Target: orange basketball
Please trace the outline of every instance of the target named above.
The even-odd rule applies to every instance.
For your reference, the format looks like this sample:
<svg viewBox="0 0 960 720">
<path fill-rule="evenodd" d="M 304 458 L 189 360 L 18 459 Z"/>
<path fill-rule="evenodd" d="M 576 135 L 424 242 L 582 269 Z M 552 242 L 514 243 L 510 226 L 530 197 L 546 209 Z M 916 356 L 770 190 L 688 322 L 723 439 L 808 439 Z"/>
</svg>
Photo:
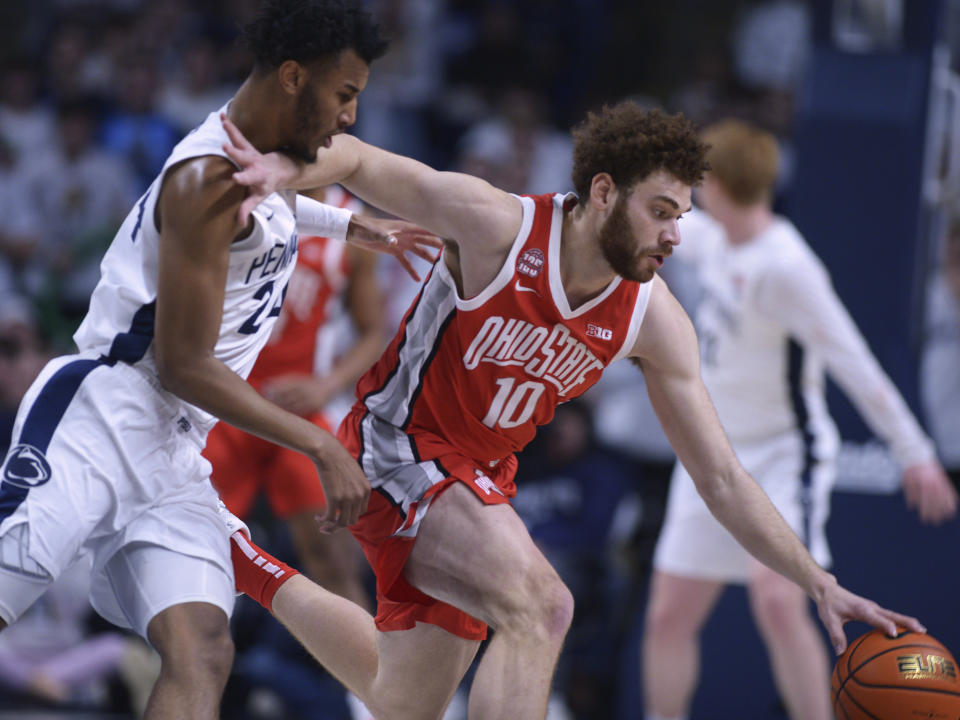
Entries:
<svg viewBox="0 0 960 720">
<path fill-rule="evenodd" d="M 832 675 L 832 698 L 834 715 L 841 720 L 960 720 L 960 681 L 956 662 L 949 650 L 929 635 L 903 630 L 894 638 L 879 630 L 873 630 L 852 642 L 838 660 Z"/>
</svg>

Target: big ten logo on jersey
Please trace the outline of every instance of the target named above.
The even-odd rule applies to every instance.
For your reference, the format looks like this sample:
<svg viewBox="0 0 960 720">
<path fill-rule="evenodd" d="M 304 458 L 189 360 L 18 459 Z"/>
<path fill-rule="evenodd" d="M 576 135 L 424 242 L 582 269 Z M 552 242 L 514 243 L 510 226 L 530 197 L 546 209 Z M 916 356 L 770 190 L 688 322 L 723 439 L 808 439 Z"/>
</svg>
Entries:
<svg viewBox="0 0 960 720">
<path fill-rule="evenodd" d="M 531 278 L 537 277 L 543 268 L 544 262 L 544 254 L 540 249 L 534 248 L 525 251 L 519 259 L 517 263 L 517 270 L 518 272 Z"/>
<path fill-rule="evenodd" d="M 602 370 L 605 364 L 563 324 L 557 323 L 552 328 L 536 325 L 524 320 L 492 316 L 487 318 L 471 342 L 462 359 L 466 370 L 473 370 L 484 362 L 503 367 L 511 366 L 521 368 L 529 377 L 538 379 L 518 383 L 516 377 L 502 377 L 495 380 L 497 391 L 483 422 L 489 427 L 513 428 L 529 421 L 546 386 L 541 380 L 554 385 L 560 396 L 565 396 L 584 382 L 589 373 Z"/>
<path fill-rule="evenodd" d="M 598 326 L 592 323 L 587 323 L 586 330 L 586 335 L 589 337 L 595 337 L 604 340 L 611 340 L 613 336 L 612 330 Z"/>
</svg>

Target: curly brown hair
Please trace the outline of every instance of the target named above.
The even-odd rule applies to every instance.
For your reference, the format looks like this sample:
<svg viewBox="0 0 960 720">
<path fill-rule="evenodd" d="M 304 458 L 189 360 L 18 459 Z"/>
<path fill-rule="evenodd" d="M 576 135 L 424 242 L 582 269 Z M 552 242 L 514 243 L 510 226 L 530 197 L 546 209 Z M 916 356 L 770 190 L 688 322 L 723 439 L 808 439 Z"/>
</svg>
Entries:
<svg viewBox="0 0 960 720">
<path fill-rule="evenodd" d="M 700 183 L 709 167 L 705 159 L 707 147 L 700 139 L 693 125 L 680 114 L 669 115 L 659 110 L 645 110 L 633 101 L 625 101 L 612 106 L 604 106 L 599 113 L 589 113 L 586 119 L 573 129 L 574 155 L 572 175 L 573 185 L 582 202 L 586 201 L 593 178 L 600 173 L 609 173 L 617 187 L 629 188 L 658 170 L 665 170 L 682 182 L 692 186 Z"/>
</svg>

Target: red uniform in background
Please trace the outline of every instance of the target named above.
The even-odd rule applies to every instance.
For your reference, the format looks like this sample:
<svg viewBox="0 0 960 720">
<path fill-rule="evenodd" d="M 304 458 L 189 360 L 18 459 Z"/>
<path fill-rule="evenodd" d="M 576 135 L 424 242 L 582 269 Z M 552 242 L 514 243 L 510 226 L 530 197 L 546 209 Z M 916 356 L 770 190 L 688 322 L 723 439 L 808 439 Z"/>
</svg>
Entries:
<svg viewBox="0 0 960 720">
<path fill-rule="evenodd" d="M 346 288 L 350 271 L 345 243 L 320 237 L 308 237 L 299 239 L 299 257 L 285 297 L 282 310 L 268 344 L 260 355 L 248 379 L 251 385 L 261 392 L 272 379 L 291 374 L 303 375 L 315 372 L 318 333 Z M 209 434 L 204 455 L 213 465 L 212 481 L 229 510 L 240 518 L 247 517 L 259 492 L 264 490 L 275 515 L 286 519 L 301 510 L 322 508 L 326 502 L 314 463 L 304 455 L 249 434 L 221 421 Z M 325 203 L 359 212 L 362 205 L 338 186 L 326 190 Z M 321 412 L 307 418 L 329 431 L 333 431 Z"/>
<path fill-rule="evenodd" d="M 549 423 L 558 404 L 581 394 L 598 380 L 604 367 L 627 354 L 634 346 L 652 286 L 616 278 L 600 295 L 571 311 L 560 278 L 560 237 L 564 214 L 576 202 L 573 196 L 547 195 L 523 198 L 523 224 L 508 257 L 495 279 L 479 294 L 467 300 L 459 299 L 455 282 L 442 258 L 435 266 L 387 351 L 358 384 L 356 405 L 340 427 L 340 440 L 360 461 L 374 489 L 368 510 L 352 528 L 378 578 L 377 627 L 384 631 L 413 628 L 417 621 L 429 622 L 467 639 L 482 639 L 487 632 L 484 623 L 411 587 L 401 575 L 420 523 L 433 499 L 454 481 L 466 484 L 485 504 L 507 502 L 516 492 L 513 480 L 517 464 L 514 454 L 533 438 L 537 426 Z"/>
</svg>

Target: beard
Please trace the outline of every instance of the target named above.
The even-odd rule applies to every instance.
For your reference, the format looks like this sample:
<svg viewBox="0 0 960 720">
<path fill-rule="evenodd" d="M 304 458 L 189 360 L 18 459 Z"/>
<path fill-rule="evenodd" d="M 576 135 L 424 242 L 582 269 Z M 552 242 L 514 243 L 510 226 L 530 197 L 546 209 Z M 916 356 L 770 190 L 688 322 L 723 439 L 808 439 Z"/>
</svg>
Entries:
<svg viewBox="0 0 960 720">
<path fill-rule="evenodd" d="M 621 194 L 617 199 L 611 212 L 601 227 L 599 233 L 599 243 L 606 261 L 617 274 L 627 280 L 642 283 L 652 280 L 655 271 L 641 268 L 639 262 L 646 258 L 646 253 L 637 257 L 635 244 L 633 239 L 635 235 L 626 211 L 625 195 Z"/>
<path fill-rule="evenodd" d="M 295 108 L 295 140 L 286 150 L 291 154 L 308 163 L 314 162 L 316 158 L 316 149 L 311 150 L 309 139 L 319 137 L 321 130 L 319 103 L 313 87 L 308 83 L 299 96 Z"/>
</svg>

